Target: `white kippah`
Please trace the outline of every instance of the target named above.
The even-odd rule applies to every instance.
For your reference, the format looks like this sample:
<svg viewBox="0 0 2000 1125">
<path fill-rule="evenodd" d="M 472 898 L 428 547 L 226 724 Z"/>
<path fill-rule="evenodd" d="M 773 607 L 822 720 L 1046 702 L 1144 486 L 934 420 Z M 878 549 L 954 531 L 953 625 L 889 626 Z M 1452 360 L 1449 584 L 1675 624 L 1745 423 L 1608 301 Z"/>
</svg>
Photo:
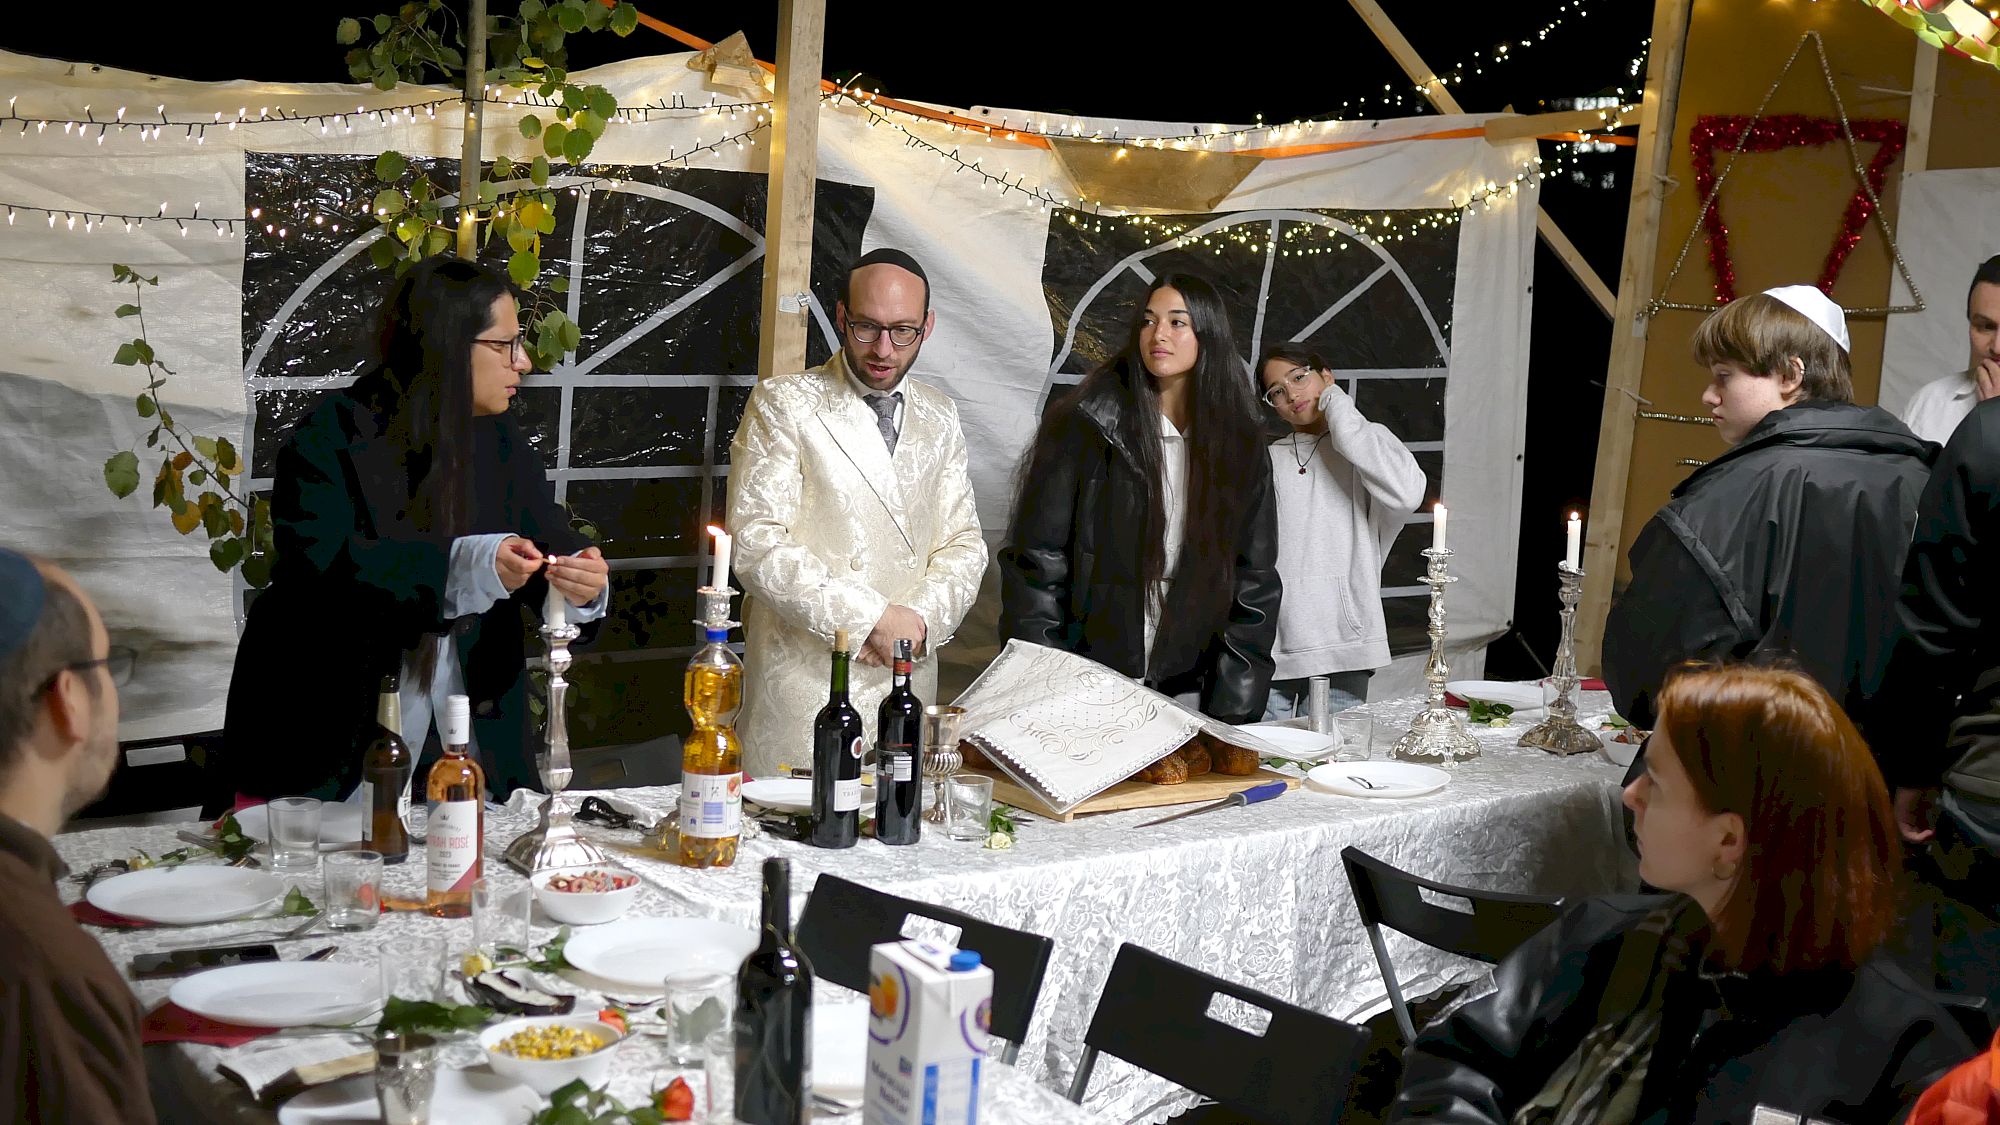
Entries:
<svg viewBox="0 0 2000 1125">
<path fill-rule="evenodd" d="M 1764 295 L 1771 296 L 1801 314 L 1832 337 L 1844 351 L 1850 351 L 1850 341 L 1843 310 L 1817 287 L 1808 285 L 1788 285 L 1764 291 Z"/>
</svg>

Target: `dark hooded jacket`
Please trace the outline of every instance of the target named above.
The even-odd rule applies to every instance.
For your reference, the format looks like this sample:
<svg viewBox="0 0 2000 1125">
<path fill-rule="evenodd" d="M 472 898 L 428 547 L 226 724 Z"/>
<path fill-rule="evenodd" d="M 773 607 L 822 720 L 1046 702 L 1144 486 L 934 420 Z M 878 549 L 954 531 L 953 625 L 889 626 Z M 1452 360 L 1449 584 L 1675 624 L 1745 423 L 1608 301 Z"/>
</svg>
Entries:
<svg viewBox="0 0 2000 1125">
<path fill-rule="evenodd" d="M 1603 673 L 1619 713 L 1644 729 L 1654 725 L 1654 699 L 1667 671 L 1682 661 L 1786 657 L 1812 676 L 1849 710 L 1879 686 L 1889 656 L 1896 599 L 1919 498 L 1938 450 L 1880 407 L 1807 401 L 1770 413 L 1739 444 L 1686 479 L 1643 530 L 1630 551 L 1631 583 L 1609 612 L 1603 650 Z"/>
<path fill-rule="evenodd" d="M 1147 502 L 1147 483 L 1122 435 L 1121 412 L 1129 408 L 1108 385 L 1082 398 L 1050 408 L 1024 481 L 1008 542 L 1000 553 L 1002 641 L 1017 638 L 1080 654 L 1169 694 L 1198 692 L 1202 712 L 1230 724 L 1256 720 L 1266 708 L 1281 588 L 1276 566 L 1277 535 L 1275 505 L 1267 460 L 1244 465 L 1235 509 L 1233 590 L 1224 612 L 1211 622 L 1162 624 L 1151 656 L 1145 651 L 1145 599 L 1140 542 Z"/>
</svg>

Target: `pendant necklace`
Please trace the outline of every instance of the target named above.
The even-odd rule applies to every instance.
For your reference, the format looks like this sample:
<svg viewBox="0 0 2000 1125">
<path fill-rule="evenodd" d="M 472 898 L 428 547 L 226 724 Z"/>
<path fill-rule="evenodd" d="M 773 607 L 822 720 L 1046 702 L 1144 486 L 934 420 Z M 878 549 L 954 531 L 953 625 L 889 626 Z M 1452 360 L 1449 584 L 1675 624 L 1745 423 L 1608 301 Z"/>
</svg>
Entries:
<svg viewBox="0 0 2000 1125">
<path fill-rule="evenodd" d="M 1307 466 L 1320 443 L 1327 437 L 1327 433 L 1321 433 L 1310 446 L 1306 455 L 1302 458 L 1297 455 L 1297 443 L 1296 438 L 1292 444 L 1292 451 L 1298 466 L 1298 473 L 1303 476 L 1307 471 Z"/>
</svg>

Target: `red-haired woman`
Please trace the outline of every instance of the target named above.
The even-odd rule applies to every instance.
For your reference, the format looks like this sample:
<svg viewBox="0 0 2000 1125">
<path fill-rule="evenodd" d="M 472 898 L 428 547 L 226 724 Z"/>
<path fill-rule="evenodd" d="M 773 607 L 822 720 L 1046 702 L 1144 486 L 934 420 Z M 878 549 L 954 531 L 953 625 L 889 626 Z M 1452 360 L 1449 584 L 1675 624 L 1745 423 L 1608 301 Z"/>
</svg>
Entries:
<svg viewBox="0 0 2000 1125">
<path fill-rule="evenodd" d="M 1425 1030 L 1407 1053 L 1403 1085 L 1389 1120 L 1616 1125 L 1640 1122 L 1748 1123 L 1766 1106 L 1786 1121 L 1883 1122 L 1900 1117 L 1927 1085 L 1974 1050 L 1944 1008 L 1878 953 L 1894 924 L 1900 846 L 1884 784 L 1862 738 L 1822 686 L 1802 672 L 1734 666 L 1686 671 L 1667 681 L 1644 773 L 1627 787 L 1624 799 L 1635 815 L 1643 879 L 1676 895 L 1598 899 L 1579 903 L 1496 967 L 1492 990 Z"/>
</svg>

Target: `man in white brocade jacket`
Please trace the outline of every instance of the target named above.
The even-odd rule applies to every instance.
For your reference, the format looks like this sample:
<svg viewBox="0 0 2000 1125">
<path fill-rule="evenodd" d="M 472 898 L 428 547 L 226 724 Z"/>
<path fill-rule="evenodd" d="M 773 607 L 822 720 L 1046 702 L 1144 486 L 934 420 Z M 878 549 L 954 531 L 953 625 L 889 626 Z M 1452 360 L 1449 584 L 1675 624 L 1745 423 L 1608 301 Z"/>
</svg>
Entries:
<svg viewBox="0 0 2000 1125">
<path fill-rule="evenodd" d="M 847 630 L 856 655 L 849 693 L 873 746 L 876 709 L 889 687 L 889 666 L 897 639 L 910 639 L 917 657 L 911 687 L 925 704 L 937 701 L 935 649 L 949 641 L 975 598 L 987 562 L 955 403 L 946 393 L 905 376 L 934 327 L 927 280 L 919 264 L 901 251 L 880 248 L 863 256 L 849 272 L 835 315 L 844 346 L 823 368 L 765 379 L 754 388 L 731 446 L 728 528 L 735 540 L 734 572 L 745 593 L 745 704 L 736 728 L 743 740 L 745 773 L 760 777 L 812 763 L 811 724 L 828 699 L 830 650 L 836 630 Z"/>
</svg>

